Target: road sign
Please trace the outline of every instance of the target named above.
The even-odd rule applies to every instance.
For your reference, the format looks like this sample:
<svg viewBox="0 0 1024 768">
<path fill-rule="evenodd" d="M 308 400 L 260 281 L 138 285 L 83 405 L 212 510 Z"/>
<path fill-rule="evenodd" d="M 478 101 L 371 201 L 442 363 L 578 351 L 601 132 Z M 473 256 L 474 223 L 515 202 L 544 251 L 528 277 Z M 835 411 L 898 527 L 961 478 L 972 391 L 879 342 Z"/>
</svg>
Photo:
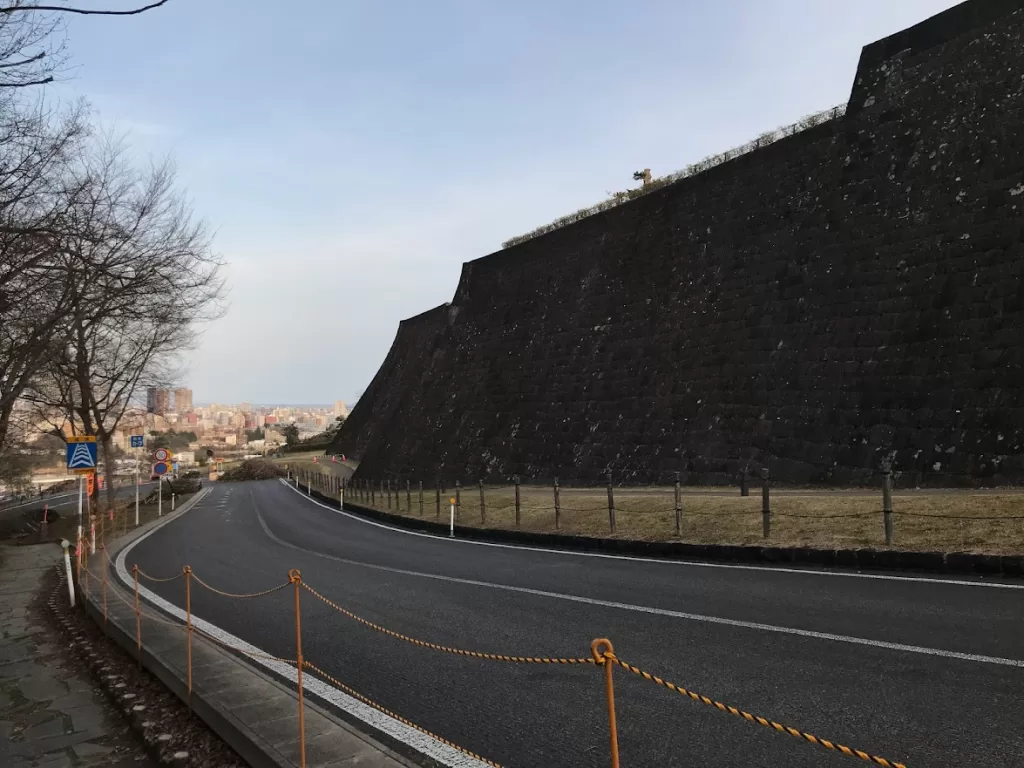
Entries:
<svg viewBox="0 0 1024 768">
<path fill-rule="evenodd" d="M 179 465 L 178 462 L 173 462 L 172 465 L 172 469 L 175 473 L 178 472 Z"/>
<path fill-rule="evenodd" d="M 152 470 L 152 474 L 161 476 L 167 474 L 170 470 L 169 464 L 165 461 L 158 461 L 153 464 Z"/>
<path fill-rule="evenodd" d="M 131 435 L 130 438 L 130 448 L 140 448 L 144 447 L 144 435 Z"/>
<path fill-rule="evenodd" d="M 86 479 L 87 491 L 87 495 L 92 496 L 95 491 L 95 474 L 91 473 L 88 474 Z"/>
<path fill-rule="evenodd" d="M 72 436 L 67 439 L 66 463 L 68 469 L 80 474 L 92 472 L 97 468 L 97 448 L 95 436 Z"/>
<path fill-rule="evenodd" d="M 160 448 L 154 451 L 153 457 L 156 462 L 165 462 L 169 459 L 170 455 L 167 449 L 163 448 Z"/>
</svg>

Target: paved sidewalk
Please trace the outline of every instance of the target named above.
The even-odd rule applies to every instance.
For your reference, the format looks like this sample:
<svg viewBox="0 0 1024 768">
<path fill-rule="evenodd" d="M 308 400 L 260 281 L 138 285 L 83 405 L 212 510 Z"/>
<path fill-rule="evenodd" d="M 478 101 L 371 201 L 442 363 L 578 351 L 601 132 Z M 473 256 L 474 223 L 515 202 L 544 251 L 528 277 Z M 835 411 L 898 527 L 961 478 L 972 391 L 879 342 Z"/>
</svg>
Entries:
<svg viewBox="0 0 1024 768">
<path fill-rule="evenodd" d="M 77 668 L 45 604 L 56 581 L 50 576 L 61 552 L 54 544 L 21 547 L 0 546 L 0 765 L 4 768 L 60 768 L 70 766 L 85 768 L 150 768 L 154 765 L 142 750 L 123 718 L 114 710 L 84 668 Z M 68 599 L 65 590 L 60 599 Z"/>
</svg>

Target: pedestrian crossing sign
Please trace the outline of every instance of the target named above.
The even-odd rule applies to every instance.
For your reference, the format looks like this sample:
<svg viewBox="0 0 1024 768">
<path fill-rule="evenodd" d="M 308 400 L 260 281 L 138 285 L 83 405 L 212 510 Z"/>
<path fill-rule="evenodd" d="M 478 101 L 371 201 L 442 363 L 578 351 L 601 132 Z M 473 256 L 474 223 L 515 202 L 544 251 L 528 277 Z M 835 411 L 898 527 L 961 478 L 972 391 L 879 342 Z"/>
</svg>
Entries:
<svg viewBox="0 0 1024 768">
<path fill-rule="evenodd" d="M 91 473 L 95 471 L 97 466 L 97 446 L 95 436 L 72 436 L 67 439 L 67 448 L 66 457 L 68 470 L 80 474 Z"/>
</svg>

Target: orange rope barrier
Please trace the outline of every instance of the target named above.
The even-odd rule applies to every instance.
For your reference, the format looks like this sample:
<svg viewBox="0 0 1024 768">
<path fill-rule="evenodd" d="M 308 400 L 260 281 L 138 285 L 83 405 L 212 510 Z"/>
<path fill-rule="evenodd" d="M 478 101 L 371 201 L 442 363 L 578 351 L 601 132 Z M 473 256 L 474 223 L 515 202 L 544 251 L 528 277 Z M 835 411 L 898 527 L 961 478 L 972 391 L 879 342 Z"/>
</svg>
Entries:
<svg viewBox="0 0 1024 768">
<path fill-rule="evenodd" d="M 421 647 L 452 654 L 498 661 L 518 663 L 559 664 L 576 665 L 593 664 L 597 662 L 592 658 L 564 658 L 524 657 L 487 653 L 455 648 L 432 643 L 407 636 L 371 622 L 343 608 L 311 587 L 303 581 L 302 587 L 326 604 L 344 615 L 369 628 L 387 635 Z"/>
<path fill-rule="evenodd" d="M 649 681 L 700 703 L 717 708 L 719 710 L 803 740 L 812 744 L 875 764 L 884 768 L 907 768 L 904 764 L 880 757 L 817 737 L 813 735 L 725 704 L 679 686 L 642 670 L 617 658 L 611 648 L 602 654 L 603 658 Z"/>
</svg>

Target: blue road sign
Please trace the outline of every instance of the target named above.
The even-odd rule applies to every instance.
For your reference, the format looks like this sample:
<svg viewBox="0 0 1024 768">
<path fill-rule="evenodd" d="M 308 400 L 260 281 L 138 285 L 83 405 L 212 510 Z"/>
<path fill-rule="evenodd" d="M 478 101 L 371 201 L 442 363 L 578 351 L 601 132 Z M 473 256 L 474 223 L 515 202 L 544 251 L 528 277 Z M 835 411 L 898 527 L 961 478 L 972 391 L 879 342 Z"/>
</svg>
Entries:
<svg viewBox="0 0 1024 768">
<path fill-rule="evenodd" d="M 94 437 L 77 436 L 68 439 L 66 457 L 68 470 L 94 470 L 97 465 L 97 445 Z"/>
<path fill-rule="evenodd" d="M 179 466 L 177 462 L 173 462 L 172 465 L 172 470 L 177 473 Z"/>
<path fill-rule="evenodd" d="M 130 446 L 133 448 L 144 448 L 144 435 L 131 435 L 130 438 Z"/>
<path fill-rule="evenodd" d="M 157 462 L 153 464 L 152 470 L 154 475 L 159 475 L 161 476 L 168 473 L 170 470 L 169 464 L 166 462 Z"/>
</svg>

